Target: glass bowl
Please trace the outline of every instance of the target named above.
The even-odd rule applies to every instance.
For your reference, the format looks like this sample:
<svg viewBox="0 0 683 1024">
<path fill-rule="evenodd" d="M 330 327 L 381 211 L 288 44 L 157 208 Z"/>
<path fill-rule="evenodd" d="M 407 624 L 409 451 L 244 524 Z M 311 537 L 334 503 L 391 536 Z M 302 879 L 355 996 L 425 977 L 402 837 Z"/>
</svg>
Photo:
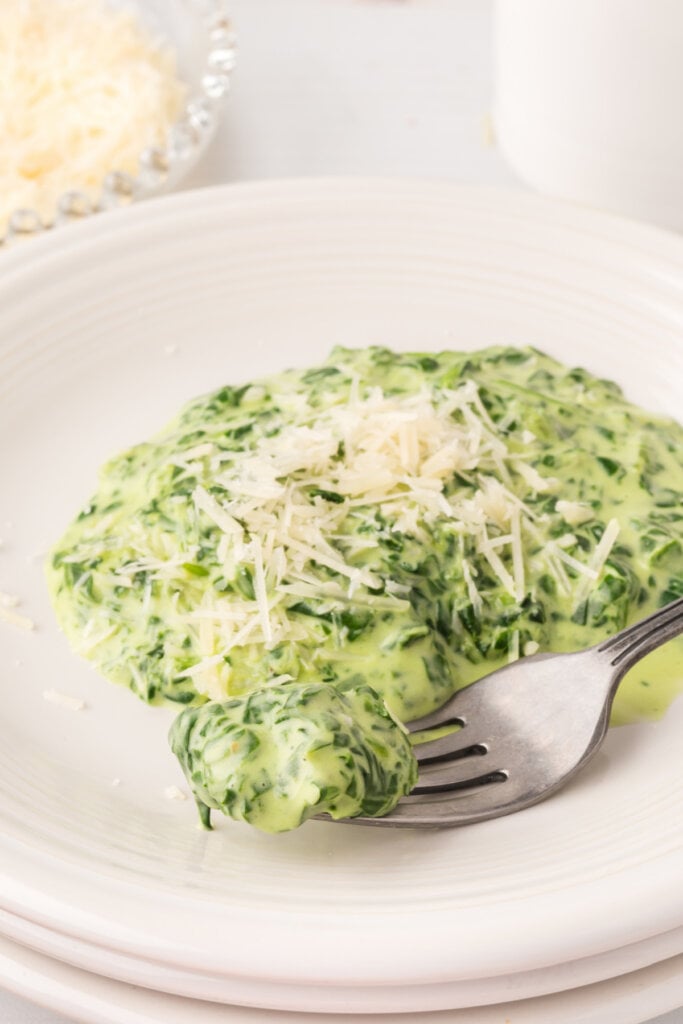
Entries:
<svg viewBox="0 0 683 1024">
<path fill-rule="evenodd" d="M 27 238 L 97 213 L 168 192 L 177 186 L 198 161 L 214 134 L 230 87 L 236 52 L 234 31 L 226 0 L 106 0 L 113 9 L 133 11 L 152 37 L 173 50 L 177 65 L 178 76 L 188 91 L 179 117 L 170 127 L 163 145 L 149 145 L 139 153 L 137 174 L 131 174 L 113 166 L 103 177 L 98 196 L 75 188 L 61 194 L 50 217 L 30 208 L 15 209 L 0 227 L 0 249 L 20 239 Z"/>
</svg>

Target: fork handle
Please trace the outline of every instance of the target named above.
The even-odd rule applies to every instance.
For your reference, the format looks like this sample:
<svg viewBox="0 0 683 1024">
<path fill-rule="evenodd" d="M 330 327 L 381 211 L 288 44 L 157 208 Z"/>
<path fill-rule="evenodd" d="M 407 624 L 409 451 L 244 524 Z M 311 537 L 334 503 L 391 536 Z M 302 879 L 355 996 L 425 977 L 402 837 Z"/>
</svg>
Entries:
<svg viewBox="0 0 683 1024">
<path fill-rule="evenodd" d="M 619 632 L 595 648 L 599 653 L 607 655 L 615 671 L 616 678 L 615 682 L 620 680 L 629 669 L 648 654 L 669 640 L 683 633 L 683 596 L 660 609 L 639 622 Z"/>
</svg>

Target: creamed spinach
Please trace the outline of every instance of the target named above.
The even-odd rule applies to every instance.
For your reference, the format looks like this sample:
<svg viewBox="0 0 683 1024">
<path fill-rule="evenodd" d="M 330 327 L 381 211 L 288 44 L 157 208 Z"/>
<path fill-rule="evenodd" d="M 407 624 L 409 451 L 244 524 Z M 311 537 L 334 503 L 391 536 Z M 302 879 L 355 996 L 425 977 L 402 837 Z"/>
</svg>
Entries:
<svg viewBox="0 0 683 1024">
<path fill-rule="evenodd" d="M 444 702 L 455 690 L 509 661 L 542 650 L 566 651 L 586 647 L 683 593 L 683 430 L 676 422 L 646 413 L 626 400 L 616 384 L 567 367 L 534 349 L 491 348 L 476 352 L 396 353 L 383 348 L 337 349 L 321 366 L 277 374 L 247 385 L 227 386 L 192 402 L 156 437 L 117 456 L 104 466 L 96 492 L 51 553 L 47 576 L 57 615 L 70 643 L 112 680 L 127 686 L 145 701 L 194 705 L 175 732 L 174 746 L 182 759 L 187 723 L 193 723 L 192 762 L 201 779 L 195 722 L 206 721 L 216 751 L 218 723 L 239 715 L 250 694 L 291 688 L 282 706 L 295 713 L 295 694 L 317 694 L 307 705 L 311 714 L 339 699 L 316 689 L 321 683 L 343 693 L 351 681 L 368 683 L 400 720 L 415 719 Z M 653 655 L 627 676 L 616 699 L 614 715 L 619 722 L 663 712 L 678 683 L 671 648 Z"/>
</svg>

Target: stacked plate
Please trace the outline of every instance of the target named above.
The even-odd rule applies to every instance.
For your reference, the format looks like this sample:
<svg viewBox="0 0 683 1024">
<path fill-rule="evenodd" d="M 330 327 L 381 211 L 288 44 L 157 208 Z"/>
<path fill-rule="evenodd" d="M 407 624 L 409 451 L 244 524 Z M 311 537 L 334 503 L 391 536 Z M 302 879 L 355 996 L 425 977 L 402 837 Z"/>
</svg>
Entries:
<svg viewBox="0 0 683 1024">
<path fill-rule="evenodd" d="M 683 387 L 683 241 L 586 211 L 510 194 L 415 183 L 310 181 L 234 187 L 175 196 L 93 221 L 7 254 L 0 283 L 0 434 L 3 438 L 0 515 L 0 589 L 23 599 L 13 613 L 35 621 L 35 631 L 3 627 L 2 677 L 6 702 L 0 732 L 0 982 L 88 1021 L 198 1022 L 231 1019 L 224 1003 L 265 1022 L 290 1009 L 318 1014 L 445 1011 L 443 1020 L 498 1024 L 514 1009 L 517 1021 L 641 1021 L 683 1003 L 683 702 L 675 702 L 661 721 L 612 730 L 598 759 L 559 796 L 517 815 L 457 831 L 398 832 L 313 822 L 297 832 L 271 838 L 225 820 L 212 834 L 201 831 L 165 737 L 173 711 L 144 706 L 99 678 L 71 654 L 53 622 L 42 579 L 42 554 L 92 490 L 97 466 L 114 451 L 149 436 L 192 395 L 282 368 L 316 362 L 336 343 L 430 349 L 528 343 L 620 382 L 635 402 L 676 416 Z M 86 992 L 89 1010 L 69 999 Z"/>
</svg>

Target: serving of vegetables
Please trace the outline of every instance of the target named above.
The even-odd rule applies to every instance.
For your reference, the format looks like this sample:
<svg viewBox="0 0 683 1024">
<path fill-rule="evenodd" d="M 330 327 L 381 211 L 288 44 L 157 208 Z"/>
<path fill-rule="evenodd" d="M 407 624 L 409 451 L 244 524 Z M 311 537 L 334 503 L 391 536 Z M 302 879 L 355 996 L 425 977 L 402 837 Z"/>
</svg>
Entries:
<svg viewBox="0 0 683 1024">
<path fill-rule="evenodd" d="M 289 829 L 321 811 L 337 816 L 385 813 L 414 783 L 414 760 L 400 724 L 438 707 L 458 688 L 517 658 L 544 650 L 564 651 L 586 647 L 683 593 L 683 431 L 677 423 L 648 414 L 628 402 L 615 384 L 562 365 L 535 349 L 491 348 L 476 352 L 402 353 L 372 349 L 335 349 L 324 364 L 218 390 L 192 402 L 156 437 L 117 456 L 104 466 L 97 490 L 51 553 L 47 574 L 57 617 L 71 644 L 106 676 L 148 701 L 188 705 L 172 728 L 172 742 L 201 808 L 216 808 L 270 831 Z M 614 707 L 617 722 L 661 713 L 673 692 L 666 651 L 652 656 L 625 679 Z"/>
</svg>

